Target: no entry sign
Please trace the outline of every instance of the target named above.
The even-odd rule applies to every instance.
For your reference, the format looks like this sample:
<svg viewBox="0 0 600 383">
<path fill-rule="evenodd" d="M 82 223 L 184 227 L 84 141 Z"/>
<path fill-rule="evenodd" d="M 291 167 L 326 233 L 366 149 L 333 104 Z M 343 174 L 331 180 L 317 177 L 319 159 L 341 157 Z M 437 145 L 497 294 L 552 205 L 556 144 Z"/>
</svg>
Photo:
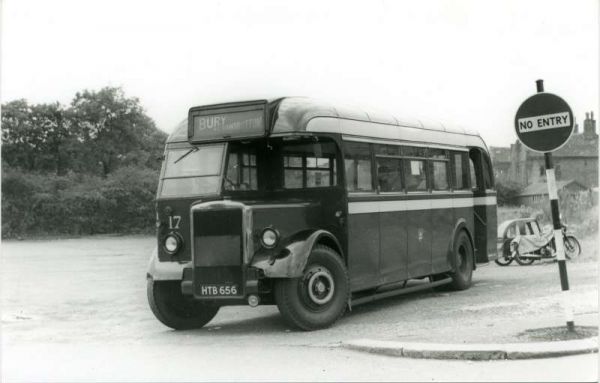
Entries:
<svg viewBox="0 0 600 383">
<path fill-rule="evenodd" d="M 515 130 L 520 141 L 527 147 L 532 150 L 540 152 L 550 152 L 559 148 L 567 142 L 573 132 L 574 120 L 571 109 L 567 103 L 560 97 L 550 93 L 537 93 L 526 100 L 522 103 L 517 112 L 515 119 Z"/>
</svg>

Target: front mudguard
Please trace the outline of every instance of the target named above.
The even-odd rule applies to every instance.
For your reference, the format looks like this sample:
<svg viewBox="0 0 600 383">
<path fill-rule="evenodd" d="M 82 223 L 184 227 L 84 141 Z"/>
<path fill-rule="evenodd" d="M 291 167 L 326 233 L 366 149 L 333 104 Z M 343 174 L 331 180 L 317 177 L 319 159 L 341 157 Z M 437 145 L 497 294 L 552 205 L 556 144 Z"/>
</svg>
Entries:
<svg viewBox="0 0 600 383">
<path fill-rule="evenodd" d="M 302 276 L 303 272 L 313 248 L 320 240 L 326 238 L 328 242 L 335 243 L 336 247 L 335 251 L 340 252 L 339 242 L 331 233 L 325 230 L 316 230 L 316 231 L 301 233 L 297 234 L 290 243 L 286 245 L 277 253 L 257 252 L 253 258 L 251 264 L 252 267 L 257 268 L 263 271 L 265 276 L 269 278 L 294 278 Z"/>
<path fill-rule="evenodd" d="M 149 262 L 147 270 L 147 278 L 157 281 L 182 280 L 183 274 L 183 270 L 188 263 L 170 262 L 160 262 L 158 258 L 158 251 L 156 247 L 152 253 Z"/>
</svg>

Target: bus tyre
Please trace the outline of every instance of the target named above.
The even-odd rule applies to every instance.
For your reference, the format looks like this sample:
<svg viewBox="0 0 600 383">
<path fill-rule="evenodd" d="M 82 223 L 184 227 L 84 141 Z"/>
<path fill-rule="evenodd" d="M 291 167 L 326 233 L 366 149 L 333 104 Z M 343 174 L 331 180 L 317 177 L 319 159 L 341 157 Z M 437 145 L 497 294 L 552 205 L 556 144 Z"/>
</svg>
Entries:
<svg viewBox="0 0 600 383">
<path fill-rule="evenodd" d="M 181 292 L 180 281 L 154 281 L 148 278 L 147 285 L 147 294 L 150 307 L 157 319 L 165 325 L 176 330 L 180 330 L 200 328 L 212 320 L 219 310 L 219 306 L 213 306 L 186 298 Z"/>
<path fill-rule="evenodd" d="M 454 247 L 453 252 L 455 269 L 451 274 L 452 281 L 449 287 L 454 290 L 463 290 L 467 289 L 471 286 L 474 257 L 474 252 L 470 240 L 465 231 L 460 231 L 457 236 L 456 240 L 454 242 Z"/>
<path fill-rule="evenodd" d="M 341 257 L 334 251 L 328 247 L 321 245 L 316 245 L 311 252 L 302 276 L 298 278 L 282 279 L 276 280 L 274 291 L 276 303 L 282 316 L 287 323 L 294 327 L 307 331 L 315 330 L 328 327 L 341 317 L 345 312 L 349 297 L 350 291 L 347 271 Z"/>
</svg>

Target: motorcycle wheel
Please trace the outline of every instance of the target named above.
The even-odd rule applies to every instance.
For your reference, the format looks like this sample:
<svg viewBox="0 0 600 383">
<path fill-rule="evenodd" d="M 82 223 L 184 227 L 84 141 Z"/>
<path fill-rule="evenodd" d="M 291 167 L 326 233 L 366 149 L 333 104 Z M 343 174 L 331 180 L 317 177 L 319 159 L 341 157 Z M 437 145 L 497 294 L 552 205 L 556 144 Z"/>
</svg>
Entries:
<svg viewBox="0 0 600 383">
<path fill-rule="evenodd" d="M 565 257 L 570 260 L 579 256 L 581 252 L 581 248 L 579 243 L 577 239 L 573 236 L 566 236 L 564 239 Z"/>
<path fill-rule="evenodd" d="M 518 250 L 515 257 L 516 262 L 520 265 L 523 266 L 528 266 L 532 264 L 535 260 L 536 259 L 530 258 L 525 258 L 519 255 Z"/>
<path fill-rule="evenodd" d="M 503 251 L 502 255 L 499 256 L 494 262 L 500 266 L 506 266 L 510 265 L 513 261 L 514 260 L 510 252 L 510 243 L 512 239 L 507 239 L 504 243 L 503 248 L 502 246 Z"/>
</svg>

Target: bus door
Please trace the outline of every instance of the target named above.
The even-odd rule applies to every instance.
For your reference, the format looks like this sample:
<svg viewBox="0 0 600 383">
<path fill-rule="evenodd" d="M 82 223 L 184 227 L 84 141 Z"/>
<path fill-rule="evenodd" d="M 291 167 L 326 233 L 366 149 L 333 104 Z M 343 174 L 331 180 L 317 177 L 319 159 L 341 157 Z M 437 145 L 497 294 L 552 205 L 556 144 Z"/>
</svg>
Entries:
<svg viewBox="0 0 600 383">
<path fill-rule="evenodd" d="M 481 263 L 485 263 L 489 261 L 490 257 L 494 258 L 496 254 L 496 234 L 497 223 L 496 200 L 496 193 L 494 189 L 492 168 L 489 156 L 481 148 L 471 148 L 469 153 L 470 161 L 471 185 L 473 189 L 474 205 L 473 212 L 474 216 L 475 248 L 476 262 Z"/>
</svg>

